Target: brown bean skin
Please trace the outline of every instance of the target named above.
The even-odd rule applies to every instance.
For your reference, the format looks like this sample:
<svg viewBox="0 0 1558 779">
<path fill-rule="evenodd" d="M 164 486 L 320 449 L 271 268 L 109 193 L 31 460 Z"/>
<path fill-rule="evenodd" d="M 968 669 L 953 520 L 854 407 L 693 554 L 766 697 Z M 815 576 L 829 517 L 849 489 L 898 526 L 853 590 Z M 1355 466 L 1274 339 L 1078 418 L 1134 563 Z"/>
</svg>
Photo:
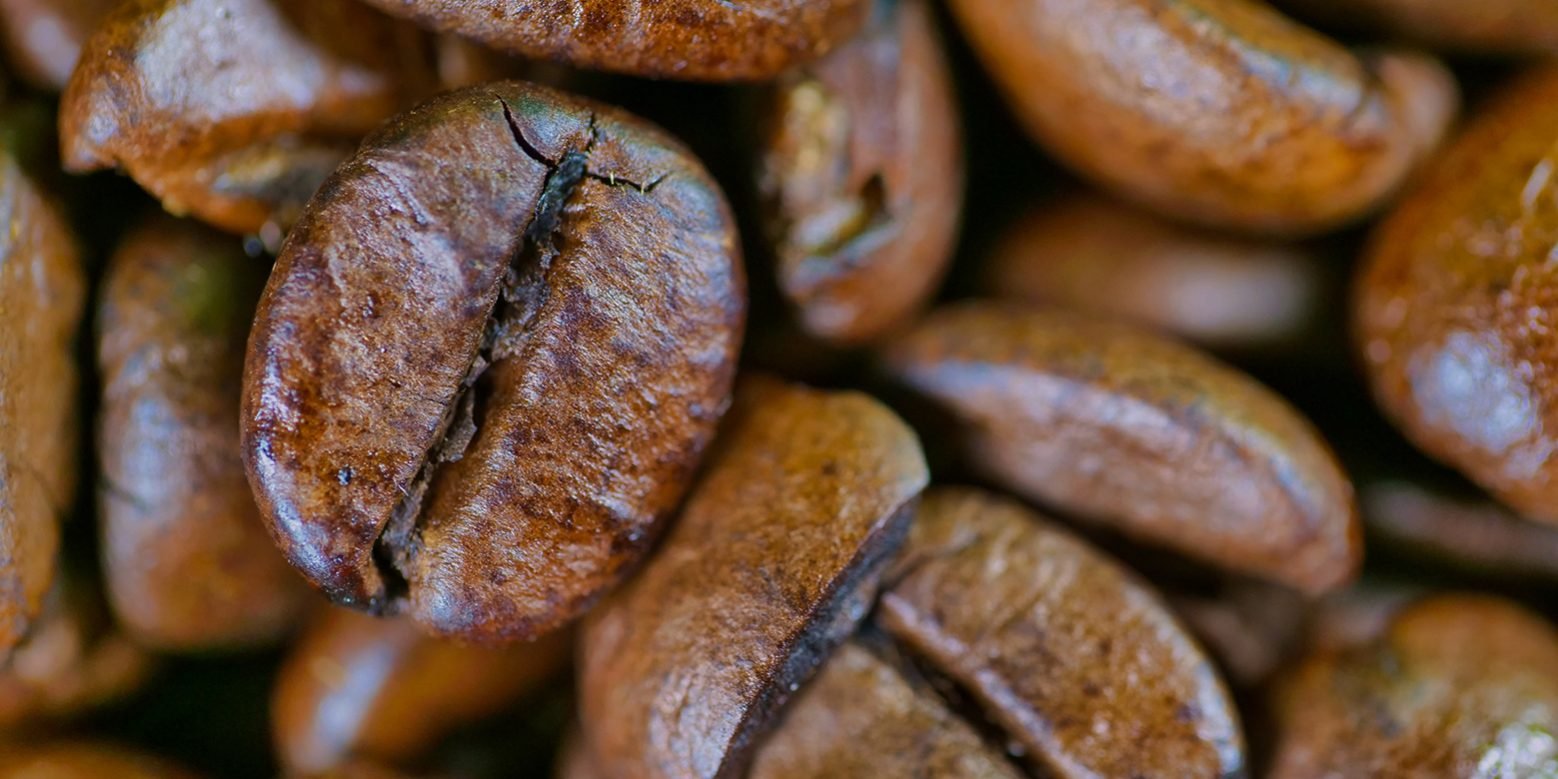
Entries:
<svg viewBox="0 0 1558 779">
<path fill-rule="evenodd" d="M 1547 0 L 1382 0 L 1284 0 L 1297 12 L 1308 13 L 1329 22 L 1384 32 L 1432 46 L 1472 52 L 1548 55 L 1558 51 L 1558 6 Z"/>
<path fill-rule="evenodd" d="M 1558 181 L 1552 174 L 1558 162 L 1558 68 L 1547 67 L 1524 76 L 1485 106 L 1418 186 L 1375 232 L 1357 286 L 1354 313 L 1355 335 L 1375 395 L 1385 412 L 1419 448 L 1462 471 L 1515 511 L 1537 520 L 1558 522 L 1558 338 L 1551 313 L 1558 277 L 1549 258 L 1558 237 Z"/>
<path fill-rule="evenodd" d="M 1281 738 L 1271 779 L 1308 779 L 1312 777 L 1537 777 L 1558 774 L 1558 744 L 1551 735 L 1558 729 L 1558 634 L 1542 619 L 1511 603 L 1484 596 L 1443 596 L 1422 602 L 1403 611 L 1380 641 L 1355 651 L 1314 656 L 1298 670 L 1279 695 L 1278 713 Z"/>
<path fill-rule="evenodd" d="M 99 313 L 98 359 L 103 386 L 99 425 L 101 554 L 110 600 L 119 619 L 143 644 L 169 650 L 194 650 L 262 644 L 277 640 L 293 626 L 309 595 L 303 581 L 272 548 L 246 479 L 236 434 L 246 333 L 267 272 L 266 264 L 246 257 L 238 240 L 190 221 L 157 215 L 130 231 L 109 263 Z"/>
<path fill-rule="evenodd" d="M 934 692 L 905 678 L 898 670 L 855 641 L 839 647 L 786 710 L 783 721 L 758 750 L 748 779 L 802 779 L 809 777 L 836 779 L 899 777 L 921 779 L 1020 779 L 1024 775 L 947 707 Z"/>
<path fill-rule="evenodd" d="M 250 478 L 271 531 L 296 567 L 339 603 L 408 612 L 427 631 L 468 640 L 524 640 L 557 628 L 585 611 L 649 547 L 660 521 L 678 502 L 726 405 L 745 313 L 745 288 L 731 215 L 717 186 L 683 148 L 649 124 L 613 109 L 515 81 L 445 95 L 392 121 L 332 176 L 289 237 L 258 308 L 246 365 L 242 444 Z"/>
<path fill-rule="evenodd" d="M 0 746 L 0 779 L 102 779 L 107 776 L 116 779 L 197 779 L 195 774 L 158 758 L 130 751 L 120 747 L 84 742 L 61 742 L 41 745 Z"/>
<path fill-rule="evenodd" d="M 1297 593 L 1281 586 L 1243 580 L 1225 583 L 1215 593 L 1177 592 L 1170 585 L 1164 595 L 1173 610 L 1219 664 L 1235 687 L 1242 690 L 1259 689 L 1299 648 L 1312 602 Z"/>
<path fill-rule="evenodd" d="M 85 281 L 75 240 L 53 204 L 37 189 L 8 150 L 0 153 L 0 222 L 6 229 L 0 237 L 0 421 L 0 559 L 7 562 L 0 566 L 0 658 L 20 640 L 41 608 L 55 578 L 60 518 L 74 495 L 76 482 L 77 372 L 72 352 L 84 303 Z"/>
<path fill-rule="evenodd" d="M 1246 761 L 1237 710 L 1210 660 L 1154 593 L 1124 567 L 1016 503 L 974 490 L 942 489 L 927 492 L 903 550 L 883 586 L 878 619 L 885 630 L 970 691 L 1009 736 L 1024 747 L 1027 759 L 1044 775 L 1064 779 L 1103 776 L 1168 777 L 1228 777 L 1244 775 Z"/>
<path fill-rule="evenodd" d="M 353 149 L 360 137 L 434 86 L 419 32 L 346 0 L 124 0 L 85 44 L 80 63 L 61 98 L 60 123 L 63 165 L 74 173 L 119 166 L 177 215 L 189 214 L 232 232 L 274 231 L 289 224 L 326 175 Z"/>
<path fill-rule="evenodd" d="M 1442 135 L 1458 101 L 1452 76 L 1437 62 L 1403 53 L 1361 58 L 1253 0 L 956 0 L 950 5 L 975 49 L 1032 135 L 1062 160 L 1116 192 L 1169 215 L 1218 227 L 1288 234 L 1316 232 L 1364 215 L 1391 194 Z"/>
<path fill-rule="evenodd" d="M 13 74 L 42 91 L 57 92 L 63 89 L 75 67 L 84 41 L 119 0 L 0 0 L 0 41 Z"/>
<path fill-rule="evenodd" d="M 1251 350 L 1295 342 L 1319 318 L 1327 285 L 1320 259 L 1307 249 L 1291 244 L 1249 239 L 1180 225 L 1097 195 L 1078 192 L 1032 209 L 1011 225 L 985 263 L 983 289 L 992 296 L 1125 319 L 1214 348 Z"/>
<path fill-rule="evenodd" d="M 282 764 L 292 773 L 307 774 L 342 768 L 353 757 L 369 758 L 397 766 L 417 759 L 451 732 L 503 710 L 538 688 L 567 664 L 572 643 L 569 631 L 558 632 L 531 643 L 499 648 L 464 646 L 426 636 L 407 620 L 378 618 L 332 607 L 301 638 L 278 673 L 272 708 L 276 752 Z"/>
<path fill-rule="evenodd" d="M 1402 481 L 1381 481 L 1360 486 L 1363 520 L 1372 542 L 1402 556 L 1480 576 L 1501 579 L 1527 579 L 1558 582 L 1558 528 L 1533 522 L 1513 514 L 1490 500 L 1452 496 L 1419 484 Z"/>
<path fill-rule="evenodd" d="M 14 650 L 0 670 L 0 731 L 9 735 L 26 732 L 28 728 L 53 725 L 130 694 L 145 682 L 153 666 L 152 658 L 110 621 L 100 597 L 87 582 L 68 576 L 61 576 L 41 617 L 25 639 Z"/>
<path fill-rule="evenodd" d="M 587 622 L 580 650 L 580 719 L 603 772 L 619 779 L 658 777 L 734 777 L 742 774 L 757 739 L 775 713 L 867 613 L 883 566 L 902 538 L 916 497 L 928 478 L 915 434 L 884 406 L 858 393 L 815 391 L 760 378 L 742 385 L 706 473 L 662 547 L 641 573 Z"/>
<path fill-rule="evenodd" d="M 575 729 L 563 737 L 556 761 L 556 769 L 553 774 L 554 779 L 603 779 L 604 775 L 597 764 L 592 751 Z"/>
<path fill-rule="evenodd" d="M 792 72 L 776 87 L 767 108 L 767 129 L 759 156 L 758 186 L 763 196 L 780 286 L 809 333 L 833 343 L 854 344 L 870 341 L 906 322 L 935 292 L 952 256 L 963 196 L 962 133 L 951 78 L 927 4 L 921 0 L 881 3 L 867 31 L 817 63 Z"/>
<path fill-rule="evenodd" d="M 577 67 L 608 70 L 637 76 L 713 81 L 766 80 L 786 69 L 819 56 L 859 31 L 870 5 L 869 0 L 754 0 L 737 4 L 714 0 L 378 0 L 366 0 L 369 4 L 437 31 L 455 33 L 512 54 L 537 59 L 561 60 Z"/>
<path fill-rule="evenodd" d="M 1350 484 L 1316 431 L 1281 399 L 1251 379 L 1190 348 L 1134 328 L 1068 313 L 977 300 L 940 309 L 886 348 L 884 365 L 889 376 L 948 412 L 956 420 L 965 456 L 981 475 L 1026 497 L 1219 566 L 1280 582 L 1313 594 L 1335 588 L 1353 577 L 1361 558 L 1360 532 Z"/>
</svg>

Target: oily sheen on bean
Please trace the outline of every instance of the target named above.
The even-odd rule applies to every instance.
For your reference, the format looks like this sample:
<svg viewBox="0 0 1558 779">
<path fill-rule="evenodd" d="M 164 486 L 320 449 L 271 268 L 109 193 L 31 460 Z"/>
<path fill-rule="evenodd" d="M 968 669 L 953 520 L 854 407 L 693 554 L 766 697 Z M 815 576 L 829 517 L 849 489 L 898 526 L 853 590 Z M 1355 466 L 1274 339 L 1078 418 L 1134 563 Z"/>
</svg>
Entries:
<svg viewBox="0 0 1558 779">
<path fill-rule="evenodd" d="M 647 550 L 663 517 L 678 503 L 728 401 L 745 311 L 744 282 L 732 220 L 722 195 L 699 164 L 665 134 L 624 112 L 533 85 L 505 82 L 445 95 L 391 121 L 327 182 L 289 237 L 262 298 L 249 342 L 242 421 L 244 457 L 264 518 L 292 563 L 338 603 L 408 614 L 429 632 L 471 640 L 520 640 L 550 632 L 582 613 Z"/>
<path fill-rule="evenodd" d="M 928 478 L 916 435 L 886 407 L 859 393 L 816 391 L 760 377 L 743 384 L 707 470 L 670 535 L 643 571 L 589 620 L 580 641 L 580 721 L 602 771 L 618 779 L 742 776 L 758 740 L 776 713 L 868 613 L 882 570 L 907 529 L 914 501 Z"/>
<path fill-rule="evenodd" d="M 1314 429 L 1284 401 L 1249 378 L 1188 347 L 1132 327 L 1070 313 L 985 301 L 952 304 L 933 313 L 886 348 L 883 363 L 888 375 L 953 418 L 966 459 L 982 476 L 1029 498 L 1215 565 L 1275 580 L 1314 594 L 1342 585 L 1355 574 L 1362 553 L 1351 485 Z"/>
<path fill-rule="evenodd" d="M 873 340 L 910 319 L 936 290 L 951 259 L 962 204 L 963 184 L 962 136 L 951 78 L 927 3 L 922 0 L 877 2 L 872 22 L 862 34 L 824 59 L 786 75 L 770 96 L 758 174 L 780 287 L 806 331 L 829 341 L 849 344 Z"/>
</svg>

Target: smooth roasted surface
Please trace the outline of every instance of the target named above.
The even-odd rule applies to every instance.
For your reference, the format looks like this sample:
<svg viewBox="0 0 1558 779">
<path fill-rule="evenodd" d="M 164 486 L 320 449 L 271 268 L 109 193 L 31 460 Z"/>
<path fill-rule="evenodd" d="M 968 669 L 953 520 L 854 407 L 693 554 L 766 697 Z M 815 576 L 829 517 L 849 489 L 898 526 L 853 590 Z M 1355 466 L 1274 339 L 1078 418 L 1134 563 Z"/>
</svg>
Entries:
<svg viewBox="0 0 1558 779">
<path fill-rule="evenodd" d="M 34 87 L 45 91 L 56 92 L 64 88 L 75 66 L 85 40 L 119 0 L 0 0 L 0 44 L 12 73 Z"/>
<path fill-rule="evenodd" d="M 883 586 L 878 621 L 890 633 L 968 691 L 1044 776 L 1071 779 L 1100 776 L 1168 777 L 1232 777 L 1244 775 L 1247 765 L 1237 710 L 1211 662 L 1150 587 L 1114 561 L 1012 501 L 974 490 L 940 489 L 927 492 L 903 550 Z"/>
<path fill-rule="evenodd" d="M 1283 400 L 1248 377 L 1192 349 L 1132 327 L 1072 314 L 976 300 L 937 310 L 885 350 L 885 368 L 893 378 L 954 416 L 967 458 L 982 475 L 1029 498 L 1204 561 L 1320 594 L 1353 577 L 1361 559 L 1360 531 L 1351 486 L 1317 432 Z"/>
<path fill-rule="evenodd" d="M 1524 77 L 1489 102 L 1423 180 L 1375 232 L 1357 291 L 1355 317 L 1357 344 L 1381 407 L 1421 449 L 1462 471 L 1516 511 L 1533 518 L 1558 523 L 1558 365 L 1558 322 L 1552 321 L 1558 292 L 1558 267 L 1550 261 L 1558 235 L 1558 179 L 1553 176 L 1558 160 L 1558 67 L 1545 67 Z"/>
<path fill-rule="evenodd" d="M 740 777 L 771 718 L 870 610 L 882 568 L 899 543 L 912 513 L 912 503 L 928 478 L 915 434 L 884 406 L 861 394 L 814 391 L 760 377 L 743 384 L 706 473 L 664 544 L 641 573 L 591 618 L 580 640 L 580 719 L 603 772 L 618 779 L 649 777 Z"/>
<path fill-rule="evenodd" d="M 1547 0 L 1348 0 L 1283 0 L 1283 4 L 1327 22 L 1389 34 L 1432 46 L 1475 52 L 1545 55 L 1558 54 L 1558 5 Z"/>
<path fill-rule="evenodd" d="M 952 257 L 963 197 L 963 149 L 957 102 L 930 11 L 923 0 L 881 1 L 866 32 L 819 62 L 791 73 L 776 87 L 767 107 L 767 130 L 759 156 L 758 184 L 765 201 L 765 219 L 773 244 L 780 286 L 807 331 L 826 340 L 848 344 L 873 340 L 906 323 L 936 290 Z"/>
<path fill-rule="evenodd" d="M 545 683 L 567 664 L 572 644 L 570 632 L 555 633 L 532 643 L 496 648 L 465 646 L 426 636 L 407 620 L 378 618 L 332 607 L 303 634 L 279 672 L 271 711 L 276 750 L 282 764 L 295 774 L 311 774 L 346 767 L 353 758 L 368 758 L 392 765 L 405 765 L 417 759 L 447 735 L 515 704 Z"/>
<path fill-rule="evenodd" d="M 390 122 L 332 177 L 290 235 L 260 303 L 247 357 L 243 425 L 244 456 L 262 511 L 292 563 L 338 602 L 380 610 L 404 610 L 430 632 L 472 640 L 524 640 L 555 629 L 582 613 L 646 551 L 661 520 L 677 505 L 727 403 L 745 314 L 744 279 L 731 215 L 717 187 L 694 159 L 663 133 L 621 111 L 514 81 L 445 95 Z"/>
<path fill-rule="evenodd" d="M 358 140 L 394 113 L 436 89 L 419 31 L 348 0 L 125 0 L 107 17 L 85 45 L 79 65 L 61 99 L 60 124 L 63 163 L 69 171 L 121 168 L 174 214 L 189 214 L 232 232 L 278 232 L 288 227 L 325 177 L 354 149 Z"/>
<path fill-rule="evenodd" d="M 721 0 L 405 0 L 365 0 L 387 12 L 413 19 L 439 32 L 452 32 L 510 53 L 532 58 L 564 61 L 578 67 L 609 70 L 636 76 L 717 81 L 768 80 L 790 67 L 818 57 L 855 34 L 865 19 L 871 0 L 753 0 L 738 3 Z"/>
<path fill-rule="evenodd" d="M 1540 777 L 1558 775 L 1558 743 L 1552 736 L 1558 726 L 1558 633 L 1539 617 L 1511 604 L 1491 597 L 1467 595 L 1431 598 L 1403 611 L 1382 638 L 1362 648 L 1339 653 L 1321 653 L 1306 662 L 1284 688 L 1278 704 L 1280 742 L 1272 779 L 1308 779 L 1319 776 L 1440 777 Z"/>
<path fill-rule="evenodd" d="M 801 779 L 812 777 L 838 779 L 871 779 L 875 777 L 914 777 L 918 779 L 1019 779 L 1023 776 L 998 749 L 984 742 L 972 726 L 958 718 L 934 692 L 907 679 L 889 663 L 874 656 L 871 650 L 853 642 L 841 646 L 789 706 L 780 725 L 760 749 L 748 777 L 752 779 Z"/>
<path fill-rule="evenodd" d="M 0 245 L 0 562 L 0 657 L 24 636 L 53 584 L 60 535 L 59 522 L 74 498 L 77 475 L 77 372 L 73 351 L 85 296 L 85 283 L 75 240 L 61 216 L 8 152 L 0 153 Z"/>
<path fill-rule="evenodd" d="M 98 435 L 101 551 L 107 588 L 116 615 L 141 643 L 175 651 L 262 644 L 275 641 L 292 628 L 310 593 L 269 540 L 244 473 L 237 428 L 245 340 L 267 269 L 265 262 L 245 257 L 238 240 L 193 222 L 157 215 L 141 223 L 124 239 L 108 265 L 98 317 L 98 361 L 103 384 Z"/>
<path fill-rule="evenodd" d="M 1028 130 L 1059 158 L 1110 189 L 1167 214 L 1219 227 L 1278 233 L 1311 233 L 1367 214 L 1389 196 L 1437 144 L 1454 113 L 1457 97 L 1452 76 L 1437 62 L 1410 54 L 1388 53 L 1362 57 L 1285 18 L 1259 0 L 955 0 L 950 4 L 974 48 Z"/>
<path fill-rule="evenodd" d="M 1474 575 L 1500 579 L 1523 579 L 1558 582 L 1558 528 L 1519 517 L 1488 498 L 1450 495 L 1419 483 L 1400 481 L 1381 481 L 1360 486 L 1363 521 L 1372 542 L 1396 555 L 1411 558 L 1436 567 L 1443 566 Z"/>
</svg>

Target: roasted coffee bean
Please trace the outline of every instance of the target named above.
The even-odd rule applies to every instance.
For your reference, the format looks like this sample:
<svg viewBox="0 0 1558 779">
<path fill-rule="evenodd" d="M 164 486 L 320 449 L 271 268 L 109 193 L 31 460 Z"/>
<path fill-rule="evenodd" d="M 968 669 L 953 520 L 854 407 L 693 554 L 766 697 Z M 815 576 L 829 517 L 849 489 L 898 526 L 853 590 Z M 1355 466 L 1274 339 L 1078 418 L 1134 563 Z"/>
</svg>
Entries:
<svg viewBox="0 0 1558 779">
<path fill-rule="evenodd" d="M 354 761 L 339 767 L 317 773 L 305 774 L 288 774 L 299 779 L 413 779 L 412 775 L 401 772 L 380 764 L 366 761 Z M 434 779 L 431 777 L 417 775 L 417 779 Z"/>
<path fill-rule="evenodd" d="M 1403 481 L 1381 481 L 1360 486 L 1363 521 L 1372 543 L 1402 557 L 1409 557 L 1437 569 L 1448 567 L 1482 578 L 1538 580 L 1558 583 L 1558 528 L 1529 521 L 1488 500 L 1447 494 L 1419 484 Z"/>
<path fill-rule="evenodd" d="M 1419 603 L 1400 614 L 1382 638 L 1366 647 L 1338 654 L 1323 653 L 1307 661 L 1284 689 L 1278 706 L 1280 741 L 1272 779 L 1307 779 L 1324 776 L 1542 777 L 1558 775 L 1558 743 L 1552 736 L 1558 726 L 1558 633 L 1539 617 L 1507 602 L 1481 596 L 1444 596 Z"/>
<path fill-rule="evenodd" d="M 410 18 L 436 31 L 455 33 L 518 56 L 564 61 L 576 66 L 650 77 L 721 81 L 769 79 L 787 68 L 818 57 L 856 33 L 866 16 L 871 0 L 754 0 L 737 4 L 712 0 L 568 0 L 365 0 L 387 12 Z"/>
<path fill-rule="evenodd" d="M 928 480 L 923 457 L 913 432 L 884 406 L 860 394 L 815 391 L 758 378 L 742 386 L 705 474 L 665 543 L 645 569 L 590 620 L 580 641 L 580 717 L 602 771 L 619 779 L 643 777 L 732 777 L 742 775 L 760 735 L 780 708 L 868 613 L 882 570 L 906 531 L 915 498 Z"/>
<path fill-rule="evenodd" d="M 1386 412 L 1420 448 L 1462 471 L 1516 511 L 1539 521 L 1558 522 L 1558 385 L 1552 308 L 1558 276 L 1551 261 L 1558 236 L 1558 145 L 1558 68 L 1546 67 L 1520 79 L 1484 107 L 1418 186 L 1374 234 L 1356 297 L 1356 337 L 1375 395 Z"/>
<path fill-rule="evenodd" d="M 0 0 L 0 44 L 13 74 L 38 89 L 53 92 L 63 89 L 75 66 L 85 40 L 119 0 Z"/>
<path fill-rule="evenodd" d="M 1066 779 L 1101 776 L 1171 777 L 1186 776 L 1227 777 L 1242 775 L 1246 762 L 1237 711 L 1213 665 L 1151 589 L 1112 560 L 1015 503 L 972 490 L 933 490 L 925 496 L 903 551 L 884 582 L 878 617 L 884 629 L 970 692 L 1044 776 Z"/>
<path fill-rule="evenodd" d="M 885 366 L 891 377 L 955 416 L 966 458 L 983 476 L 1029 498 L 1216 565 L 1320 594 L 1352 578 L 1361 560 L 1360 533 L 1350 484 L 1313 428 L 1278 397 L 1245 376 L 1192 349 L 1127 326 L 1067 313 L 989 302 L 967 302 L 938 310 L 886 349 Z"/>
<path fill-rule="evenodd" d="M 7 227 L 0 239 L 0 658 L 21 639 L 40 610 L 54 580 L 62 514 L 73 499 L 77 474 L 77 370 L 72 352 L 84 302 L 85 284 L 75 239 L 55 207 L 24 172 L 8 148 L 0 152 L 0 223 Z"/>
<path fill-rule="evenodd" d="M 0 746 L 0 779 L 103 779 L 108 776 L 117 779 L 195 779 L 195 775 L 166 761 L 119 747 L 85 742 L 60 742 L 42 745 Z"/>
<path fill-rule="evenodd" d="M 882 0 L 867 31 L 819 62 L 791 73 L 776 87 L 767 110 L 767 129 L 759 159 L 758 183 L 764 197 L 780 286 L 806 329 L 820 338 L 848 344 L 869 341 L 904 323 L 934 293 L 951 258 L 962 203 L 963 171 L 961 130 L 950 77 L 927 4 L 921 0 Z"/>
<path fill-rule="evenodd" d="M 75 172 L 120 167 L 176 214 L 190 214 L 229 231 L 276 233 L 290 223 L 324 178 L 354 148 L 358 140 L 389 116 L 435 89 L 422 38 L 415 29 L 346 0 L 124 0 L 88 40 L 61 101 L 60 124 L 64 166 Z"/>
<path fill-rule="evenodd" d="M 1310 14 L 1325 22 L 1384 32 L 1430 45 L 1464 51 L 1548 55 L 1558 52 L 1558 5 L 1546 0 L 1381 0 L 1282 0 L 1296 12 Z"/>
<path fill-rule="evenodd" d="M 1257 0 L 955 0 L 950 5 L 974 47 L 1030 133 L 1064 161 L 1117 192 L 1168 214 L 1214 226 L 1280 233 L 1312 233 L 1365 214 L 1386 198 L 1436 145 L 1458 102 L 1452 76 L 1435 61 L 1408 54 L 1388 53 L 1360 57 L 1285 18 Z"/>
<path fill-rule="evenodd" d="M 1430 594 L 1424 587 L 1393 582 L 1364 579 L 1344 590 L 1329 594 L 1313 605 L 1302 646 L 1316 652 L 1337 652 L 1365 645 L 1383 635 L 1399 612 Z"/>
<path fill-rule="evenodd" d="M 727 403 L 745 314 L 744 282 L 732 220 L 716 184 L 678 144 L 640 119 L 550 90 L 514 82 L 449 94 L 393 120 L 332 176 L 287 241 L 260 304 L 249 347 L 243 417 L 244 457 L 265 519 L 294 565 L 337 602 L 382 611 L 404 611 L 433 633 L 475 640 L 524 640 L 553 630 L 582 613 L 646 551 L 662 518 L 676 506 Z"/>
<path fill-rule="evenodd" d="M 567 663 L 572 640 L 568 631 L 555 633 L 532 643 L 500 648 L 463 646 L 426 636 L 405 619 L 382 619 L 332 607 L 302 636 L 279 672 L 272 710 L 276 749 L 281 762 L 294 773 L 309 774 L 340 768 L 356 756 L 398 765 L 415 760 L 453 731 L 503 710 L 543 684 Z"/>
<path fill-rule="evenodd" d="M 1022 775 L 999 750 L 984 742 L 972 727 L 958 718 L 933 691 L 912 681 L 864 647 L 854 642 L 841 646 L 789 706 L 782 723 L 758 751 L 749 779 L 916 777 L 927 779 L 1021 779 Z"/>
<path fill-rule="evenodd" d="M 601 770 L 595 759 L 593 751 L 582 739 L 578 732 L 574 731 L 565 736 L 556 761 L 555 779 L 604 779 L 605 775 Z"/>
<path fill-rule="evenodd" d="M 48 727 L 123 697 L 141 687 L 153 665 L 150 656 L 126 636 L 108 617 L 101 595 L 78 576 L 61 575 L 38 622 L 0 668 L 0 734 L 0 740 L 36 727 Z"/>
<path fill-rule="evenodd" d="M 1217 660 L 1231 682 L 1243 689 L 1258 689 L 1299 650 L 1311 609 L 1309 600 L 1284 587 L 1251 581 L 1233 581 L 1208 594 L 1175 591 L 1172 587 L 1166 588 L 1165 596 L 1174 611 Z"/>
<path fill-rule="evenodd" d="M 188 221 L 159 216 L 141 223 L 124 239 L 107 268 L 98 320 L 98 358 L 103 384 L 97 443 L 102 472 L 99 493 L 103 566 L 111 602 L 119 619 L 142 643 L 174 651 L 239 646 L 271 642 L 290 629 L 309 595 L 303 581 L 273 550 L 246 479 L 239 451 L 238 418 L 245 339 L 268 268 L 244 255 L 239 240 Z"/>
<path fill-rule="evenodd" d="M 1032 209 L 1006 232 L 985 264 L 983 288 L 989 295 L 1125 319 L 1192 340 L 1210 348 L 1250 352 L 1292 345 L 1318 322 L 1330 287 L 1319 257 L 1300 246 L 1250 239 L 1176 224 L 1096 195 L 1077 193 Z"/>
</svg>

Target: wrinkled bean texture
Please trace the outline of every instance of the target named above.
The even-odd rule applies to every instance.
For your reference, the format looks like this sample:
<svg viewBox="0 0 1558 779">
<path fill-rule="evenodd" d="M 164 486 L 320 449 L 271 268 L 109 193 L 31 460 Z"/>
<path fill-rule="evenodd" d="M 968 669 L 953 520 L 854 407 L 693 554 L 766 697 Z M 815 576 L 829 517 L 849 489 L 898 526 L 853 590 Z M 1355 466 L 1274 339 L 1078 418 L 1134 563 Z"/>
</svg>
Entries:
<svg viewBox="0 0 1558 779">
<path fill-rule="evenodd" d="M 54 580 L 60 534 L 59 521 L 75 495 L 78 416 L 76 405 L 78 375 L 72 352 L 85 298 L 85 282 L 74 237 L 51 201 L 36 187 L 8 152 L 0 155 L 0 272 L 0 559 L 7 563 L 0 567 L 0 657 L 19 641 L 37 615 Z"/>
<path fill-rule="evenodd" d="M 538 59 L 560 60 L 576 66 L 650 77 L 720 81 L 768 79 L 788 68 L 822 55 L 854 34 L 862 26 L 870 0 L 754 0 L 738 3 L 715 0 L 391 0 L 365 0 L 387 12 L 409 18 L 438 31 L 456 33 L 510 53 Z"/>
<path fill-rule="evenodd" d="M 272 548 L 249 489 L 239 451 L 238 413 L 246 335 L 267 270 L 264 262 L 246 257 L 235 239 L 190 221 L 157 216 L 139 225 L 126 237 L 108 265 L 99 313 L 98 359 L 103 384 L 97 444 L 102 469 L 99 492 L 103 566 L 111 603 L 119 620 L 144 643 L 170 650 L 261 644 L 281 638 L 299 615 L 308 592 L 302 580 Z"/>
<path fill-rule="evenodd" d="M 1437 62 L 1413 55 L 1387 53 L 1363 59 L 1255 0 L 954 0 L 950 5 L 982 61 L 1030 132 L 1059 158 L 1110 189 L 1166 214 L 1219 227 L 1282 233 L 1309 233 L 1364 215 L 1391 194 L 1440 139 L 1458 102 L 1453 77 Z"/>
<path fill-rule="evenodd" d="M 790 74 L 776 87 L 768 109 L 766 137 L 759 155 L 758 186 L 763 193 L 780 288 L 796 309 L 802 326 L 820 338 L 847 344 L 869 341 L 905 323 L 934 294 L 951 259 L 962 204 L 963 184 L 962 134 L 950 76 L 926 1 L 882 2 L 868 30 L 821 61 Z"/>
<path fill-rule="evenodd" d="M 294 565 L 338 603 L 409 614 L 428 631 L 469 640 L 516 640 L 547 633 L 581 614 L 644 553 L 664 516 L 677 505 L 728 401 L 745 312 L 744 282 L 731 214 L 715 184 L 687 152 L 660 131 L 623 112 L 515 81 L 449 94 L 396 118 L 331 177 L 288 238 L 259 305 L 246 364 L 242 441 L 249 476 L 272 534 Z"/>
<path fill-rule="evenodd" d="M 1318 433 L 1284 401 L 1248 377 L 1188 347 L 1128 326 L 1073 314 L 984 301 L 948 305 L 887 346 L 883 363 L 889 375 L 954 418 L 966 459 L 980 474 L 1029 498 L 1204 561 L 1318 593 L 1343 585 L 1357 572 L 1362 552 L 1352 487 Z"/>
<path fill-rule="evenodd" d="M 1441 159 L 1374 234 L 1356 291 L 1355 334 L 1374 393 L 1383 409 L 1420 448 L 1465 473 L 1512 508 L 1535 519 L 1558 523 L 1558 346 L 1558 322 L 1554 322 L 1558 271 L 1549 259 L 1558 237 L 1558 181 L 1553 174 L 1558 158 L 1558 68 L 1549 66 L 1527 75 L 1488 103 Z"/>
<path fill-rule="evenodd" d="M 63 89 L 76 64 L 84 41 L 119 0 L 0 0 L 0 44 L 13 74 L 37 88 L 53 93 Z"/>
<path fill-rule="evenodd" d="M 175 214 L 190 214 L 231 232 L 256 232 L 286 227 L 329 172 L 348 155 L 360 137 L 434 87 L 418 31 L 347 0 L 126 0 L 109 15 L 84 46 L 80 62 L 61 98 L 60 127 L 63 165 L 73 173 L 120 167 Z"/>
<path fill-rule="evenodd" d="M 758 378 L 743 385 L 708 469 L 664 545 L 640 574 L 587 622 L 580 652 L 580 720 L 602 771 L 618 779 L 657 777 L 733 777 L 742 775 L 758 739 L 778 710 L 867 614 L 884 564 L 903 538 L 915 498 L 929 478 L 915 434 L 877 401 L 853 392 L 827 393 Z"/>
</svg>

